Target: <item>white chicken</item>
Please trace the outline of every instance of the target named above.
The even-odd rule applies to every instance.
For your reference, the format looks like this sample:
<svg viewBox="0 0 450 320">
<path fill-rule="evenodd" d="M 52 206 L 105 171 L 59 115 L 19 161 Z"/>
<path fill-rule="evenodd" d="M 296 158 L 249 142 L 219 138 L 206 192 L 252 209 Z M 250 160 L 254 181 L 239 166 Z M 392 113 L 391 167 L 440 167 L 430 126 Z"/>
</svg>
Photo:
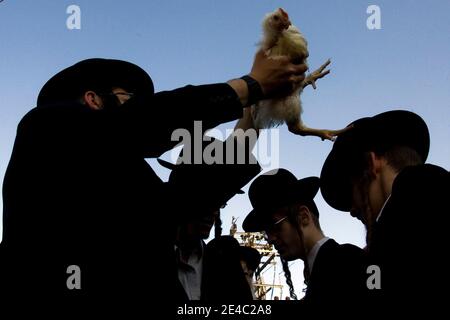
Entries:
<svg viewBox="0 0 450 320">
<path fill-rule="evenodd" d="M 293 93 L 289 96 L 282 98 L 262 100 L 252 107 L 252 113 L 255 127 L 259 129 L 278 126 L 286 122 L 289 131 L 303 136 L 310 135 L 317 136 L 323 139 L 334 140 L 337 135 L 349 129 L 336 130 L 316 129 L 306 127 L 301 120 L 302 107 L 300 95 L 304 87 L 310 84 L 316 89 L 315 81 L 329 73 L 329 69 L 323 72 L 330 62 L 328 59 L 321 67 L 311 74 L 301 83 L 295 86 Z M 309 55 L 306 40 L 302 34 L 296 27 L 291 24 L 288 14 L 281 7 L 273 12 L 266 15 L 263 21 L 263 38 L 261 42 L 261 47 L 269 57 L 276 59 L 277 56 L 289 56 L 294 63 L 306 63 Z"/>
</svg>

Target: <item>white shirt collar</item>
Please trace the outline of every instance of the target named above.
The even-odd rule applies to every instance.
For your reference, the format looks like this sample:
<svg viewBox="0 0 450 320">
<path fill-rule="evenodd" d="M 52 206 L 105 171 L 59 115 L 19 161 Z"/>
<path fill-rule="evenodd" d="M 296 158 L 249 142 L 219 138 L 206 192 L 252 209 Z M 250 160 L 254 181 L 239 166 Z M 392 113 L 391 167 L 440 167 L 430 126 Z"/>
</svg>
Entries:
<svg viewBox="0 0 450 320">
<path fill-rule="evenodd" d="M 203 261 L 204 251 L 205 245 L 203 241 L 200 241 L 200 245 L 192 252 L 187 261 L 182 261 L 181 251 L 175 244 L 175 249 L 178 266 L 178 278 L 185 291 L 187 295 L 189 300 L 200 300 L 201 296 L 202 277 L 203 271 Z"/>
<path fill-rule="evenodd" d="M 307 261 L 310 272 L 312 272 L 312 269 L 317 255 L 320 248 L 324 243 L 330 239 L 329 237 L 325 237 L 320 240 L 316 242 L 316 243 L 308 254 L 307 259 Z"/>
<path fill-rule="evenodd" d="M 387 198 L 382 207 L 379 214 L 378 215 L 376 219 L 376 221 L 377 223 L 380 218 L 382 213 L 388 201 L 390 200 L 391 194 L 387 197 Z"/>
</svg>

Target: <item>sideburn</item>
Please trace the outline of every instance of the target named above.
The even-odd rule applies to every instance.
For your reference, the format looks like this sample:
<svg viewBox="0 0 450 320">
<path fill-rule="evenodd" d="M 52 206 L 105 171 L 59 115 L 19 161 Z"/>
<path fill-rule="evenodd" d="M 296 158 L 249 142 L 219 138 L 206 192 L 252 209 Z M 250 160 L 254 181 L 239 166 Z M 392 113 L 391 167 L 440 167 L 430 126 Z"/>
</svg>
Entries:
<svg viewBox="0 0 450 320">
<path fill-rule="evenodd" d="M 99 96 L 102 98 L 103 104 L 103 108 L 106 109 L 116 108 L 116 107 L 120 106 L 120 102 L 117 96 L 112 94 L 103 94 Z"/>
<path fill-rule="evenodd" d="M 373 179 L 371 168 L 368 168 L 363 173 L 361 178 L 358 183 L 358 191 L 360 195 L 361 203 L 361 215 L 362 221 L 366 228 L 366 243 L 368 247 L 370 247 L 372 240 L 373 226 L 374 222 L 372 218 L 372 212 L 370 207 L 369 196 L 369 188 L 370 184 Z M 372 166 L 369 164 L 370 167 Z"/>
</svg>

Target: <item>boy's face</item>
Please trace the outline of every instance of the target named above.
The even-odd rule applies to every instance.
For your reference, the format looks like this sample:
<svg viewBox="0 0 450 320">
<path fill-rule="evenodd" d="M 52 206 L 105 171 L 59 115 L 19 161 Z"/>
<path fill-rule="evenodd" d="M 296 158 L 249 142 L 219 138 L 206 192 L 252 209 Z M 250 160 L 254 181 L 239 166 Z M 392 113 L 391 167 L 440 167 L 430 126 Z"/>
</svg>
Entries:
<svg viewBox="0 0 450 320">
<path fill-rule="evenodd" d="M 352 208 L 350 212 L 352 216 L 360 220 L 365 226 L 367 231 L 366 241 L 369 245 L 373 229 L 378 213 L 373 210 L 372 200 L 378 198 L 376 195 L 377 191 L 376 184 L 376 180 L 371 180 L 369 183 L 353 182 L 352 203 Z"/>
<path fill-rule="evenodd" d="M 211 213 L 207 215 L 202 216 L 202 217 L 190 222 L 186 225 L 187 232 L 189 236 L 201 239 L 208 239 L 211 230 L 214 224 L 215 219 L 219 215 L 219 211 L 217 210 L 215 211 L 211 211 Z"/>
<path fill-rule="evenodd" d="M 350 212 L 352 216 L 361 220 L 366 227 L 367 231 L 367 242 L 369 245 L 371 238 L 373 229 L 377 218 L 380 214 L 383 207 L 390 193 L 390 187 L 393 183 L 389 180 L 392 178 L 392 169 L 388 164 L 387 160 L 383 156 L 377 155 L 373 152 L 370 152 L 370 161 L 367 165 L 365 170 L 358 177 L 353 179 L 352 184 L 352 208 Z"/>
<path fill-rule="evenodd" d="M 301 227 L 292 225 L 287 218 L 287 209 L 280 209 L 272 215 L 272 219 L 273 223 L 265 230 L 269 243 L 273 244 L 276 249 L 283 259 L 290 261 L 304 257 L 304 251 L 303 242 L 299 234 L 297 227 Z"/>
</svg>

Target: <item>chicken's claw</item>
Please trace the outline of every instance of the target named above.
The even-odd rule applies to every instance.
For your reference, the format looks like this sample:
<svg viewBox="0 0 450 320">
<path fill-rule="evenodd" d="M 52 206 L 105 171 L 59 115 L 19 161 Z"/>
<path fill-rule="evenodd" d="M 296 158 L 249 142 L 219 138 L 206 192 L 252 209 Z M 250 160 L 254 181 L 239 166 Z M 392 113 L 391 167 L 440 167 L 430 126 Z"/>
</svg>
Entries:
<svg viewBox="0 0 450 320">
<path fill-rule="evenodd" d="M 339 130 L 320 130 L 321 134 L 319 136 L 322 140 L 323 141 L 326 139 L 334 142 L 338 136 L 354 127 L 351 125 L 347 127 Z"/>
<path fill-rule="evenodd" d="M 331 60 L 329 59 L 317 69 L 308 75 L 305 79 L 303 83 L 303 88 L 304 88 L 309 85 L 312 85 L 313 88 L 316 89 L 316 80 L 322 78 L 328 74 L 330 73 L 330 69 L 326 70 L 325 70 L 329 64 L 330 66 Z"/>
</svg>

